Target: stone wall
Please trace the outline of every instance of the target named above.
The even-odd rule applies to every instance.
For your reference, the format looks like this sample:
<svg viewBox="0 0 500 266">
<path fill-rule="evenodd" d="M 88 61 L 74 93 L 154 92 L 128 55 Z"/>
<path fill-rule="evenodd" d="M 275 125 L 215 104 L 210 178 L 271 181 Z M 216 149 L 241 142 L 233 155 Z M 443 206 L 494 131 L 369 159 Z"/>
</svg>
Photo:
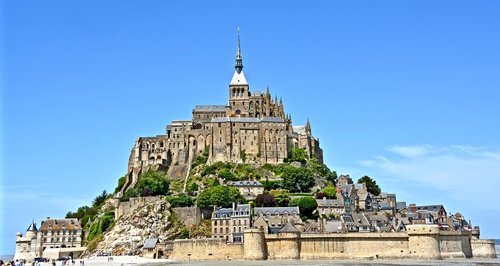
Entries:
<svg viewBox="0 0 500 266">
<path fill-rule="evenodd" d="M 149 203 L 155 202 L 161 199 L 161 196 L 156 196 L 154 197 L 144 197 L 130 198 L 129 201 L 121 202 L 118 203 L 115 209 L 115 220 L 116 220 L 120 217 L 126 214 L 128 214 L 145 205 Z"/>
<path fill-rule="evenodd" d="M 226 241 L 221 239 L 197 239 L 193 240 L 175 240 L 174 242 L 172 254 L 170 255 L 170 259 L 187 261 L 188 260 L 224 260 L 243 259 L 244 255 L 244 251 L 243 244 L 226 244 Z"/>
<path fill-rule="evenodd" d="M 340 259 L 365 258 L 401 258 L 409 256 L 408 237 L 407 233 L 349 233 L 345 234 L 301 234 L 301 246 L 300 255 L 301 259 L 331 259 L 335 258 Z"/>
<path fill-rule="evenodd" d="M 470 233 L 468 232 L 443 231 L 442 230 L 439 234 L 441 258 L 470 258 L 473 256 L 470 242 L 471 240 Z"/>
<path fill-rule="evenodd" d="M 196 207 L 180 207 L 176 208 L 173 208 L 173 211 L 176 215 L 179 220 L 180 221 L 186 226 L 194 225 L 198 226 L 200 224 L 202 217 L 201 213 L 200 208 Z"/>
<path fill-rule="evenodd" d="M 390 233 L 361 233 L 329 234 L 306 234 L 294 233 L 264 234 L 260 229 L 245 229 L 245 241 L 243 245 L 230 244 L 221 239 L 187 240 L 175 240 L 171 258 L 175 260 L 221 260 L 238 259 L 257 260 L 274 259 L 278 260 L 287 259 L 404 259 L 412 258 L 427 259 L 486 257 L 496 257 L 494 243 L 493 241 L 471 239 L 471 232 L 455 232 L 441 231 L 436 226 L 430 225 L 408 225 L 408 232 Z"/>
<path fill-rule="evenodd" d="M 495 241 L 493 240 L 488 240 L 472 239 L 471 241 L 472 253 L 474 258 L 496 258 L 497 256 L 495 248 Z"/>
</svg>

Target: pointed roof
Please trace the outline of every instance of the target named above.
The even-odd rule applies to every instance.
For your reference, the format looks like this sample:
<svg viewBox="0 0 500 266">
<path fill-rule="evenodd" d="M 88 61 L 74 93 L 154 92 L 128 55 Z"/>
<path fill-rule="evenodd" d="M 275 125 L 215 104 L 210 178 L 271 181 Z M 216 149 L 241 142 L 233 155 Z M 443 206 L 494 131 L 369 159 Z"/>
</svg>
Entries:
<svg viewBox="0 0 500 266">
<path fill-rule="evenodd" d="M 279 231 L 279 233 L 296 233 L 301 231 L 299 230 L 289 222 L 287 222 Z"/>
<path fill-rule="evenodd" d="M 310 122 L 308 117 L 307 120 L 305 127 L 306 131 L 310 132 L 311 131 L 311 127 Z"/>
<path fill-rule="evenodd" d="M 35 224 L 33 220 L 32 222 L 27 230 L 28 231 L 38 231 L 38 230 L 36 226 L 36 222 Z"/>
<path fill-rule="evenodd" d="M 238 40 L 236 58 L 235 71 L 231 80 L 230 85 L 248 85 L 248 83 L 244 74 L 243 69 L 242 57 L 240 45 L 240 41 L 239 26 L 238 28 Z"/>
<path fill-rule="evenodd" d="M 240 45 L 240 37 L 239 26 L 238 28 L 238 39 L 237 48 L 236 59 L 236 63 L 235 67 L 236 71 L 238 74 L 241 73 L 242 69 L 243 69 L 242 58 L 241 50 Z"/>
<path fill-rule="evenodd" d="M 236 69 L 231 80 L 230 85 L 248 85 L 248 83 L 244 74 L 243 69 L 239 74 L 237 70 Z"/>
</svg>

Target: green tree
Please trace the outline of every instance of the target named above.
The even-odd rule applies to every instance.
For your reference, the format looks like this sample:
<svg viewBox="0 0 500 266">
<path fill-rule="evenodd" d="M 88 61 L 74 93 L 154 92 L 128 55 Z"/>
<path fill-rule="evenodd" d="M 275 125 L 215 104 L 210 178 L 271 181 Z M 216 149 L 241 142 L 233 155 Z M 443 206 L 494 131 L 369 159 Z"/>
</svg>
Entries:
<svg viewBox="0 0 500 266">
<path fill-rule="evenodd" d="M 135 187 L 137 189 L 141 192 L 148 190 L 152 192 L 152 196 L 160 195 L 164 195 L 168 194 L 169 186 L 169 182 L 164 173 L 163 172 L 155 171 L 150 170 L 145 173 L 140 175 L 137 183 Z"/>
<path fill-rule="evenodd" d="M 312 158 L 307 162 L 307 166 L 311 171 L 314 175 L 324 178 L 332 184 L 335 184 L 335 182 L 337 178 L 337 174 L 335 171 L 331 171 L 325 164 L 319 162 L 316 158 Z"/>
<path fill-rule="evenodd" d="M 218 177 L 228 181 L 235 181 L 237 180 L 236 176 L 229 170 L 227 169 L 223 169 L 218 172 Z"/>
<path fill-rule="evenodd" d="M 328 199 L 335 199 L 336 197 L 337 190 L 336 187 L 332 186 L 328 186 L 321 190 L 320 192 L 324 193 Z"/>
<path fill-rule="evenodd" d="M 370 177 L 365 175 L 358 180 L 358 183 L 365 183 L 368 191 L 369 192 L 374 195 L 377 196 L 381 193 L 381 189 L 380 188 L 377 184 L 375 180 Z"/>
<path fill-rule="evenodd" d="M 262 194 L 260 194 L 256 196 L 255 202 L 256 206 L 261 207 L 273 207 L 277 204 L 276 203 L 274 195 L 265 192 Z"/>
<path fill-rule="evenodd" d="M 116 193 L 120 191 L 125 184 L 127 177 L 128 176 L 123 176 L 118 179 L 118 184 L 116 188 L 115 189 L 114 193 Z"/>
<path fill-rule="evenodd" d="M 292 207 L 295 206 L 299 207 L 301 215 L 305 216 L 309 218 L 313 218 L 313 213 L 316 209 L 318 205 L 317 204 L 316 200 L 312 197 L 300 197 L 298 198 L 292 199 L 288 205 Z"/>
<path fill-rule="evenodd" d="M 310 170 L 306 168 L 299 168 L 289 165 L 287 165 L 283 170 L 281 176 L 282 180 L 282 187 L 292 192 L 306 192 L 310 191 L 310 188 L 314 186 L 315 182 L 314 178 Z"/>
<path fill-rule="evenodd" d="M 204 208 L 216 205 L 217 206 L 228 207 L 232 205 L 232 202 L 236 202 L 241 203 L 245 202 L 244 198 L 236 188 L 232 187 L 219 186 L 216 186 L 206 189 L 199 195 L 196 203 L 199 208 Z"/>
<path fill-rule="evenodd" d="M 302 163 L 306 163 L 308 157 L 306 152 L 305 149 L 301 148 L 291 148 L 291 149 L 288 155 L 287 161 L 291 162 L 294 161 L 300 162 Z"/>
<path fill-rule="evenodd" d="M 97 196 L 96 197 L 92 202 L 92 207 L 99 208 L 105 201 L 110 195 L 111 194 L 108 194 L 106 190 L 103 190 L 101 194 Z"/>
<path fill-rule="evenodd" d="M 289 205 L 290 200 L 291 200 L 290 196 L 286 193 L 282 193 L 275 196 L 276 205 L 280 207 L 288 207 Z"/>
<path fill-rule="evenodd" d="M 189 207 L 194 205 L 194 199 L 189 196 L 185 194 L 181 193 L 176 196 L 171 196 L 167 197 L 167 201 L 170 203 L 171 207 Z"/>
</svg>

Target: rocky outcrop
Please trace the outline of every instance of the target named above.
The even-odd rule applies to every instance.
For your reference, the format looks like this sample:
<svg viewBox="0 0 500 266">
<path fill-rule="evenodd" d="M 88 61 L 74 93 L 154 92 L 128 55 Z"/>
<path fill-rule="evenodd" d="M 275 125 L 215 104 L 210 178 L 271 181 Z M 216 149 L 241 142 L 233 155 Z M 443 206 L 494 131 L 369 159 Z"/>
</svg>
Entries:
<svg viewBox="0 0 500 266">
<path fill-rule="evenodd" d="M 95 252 L 103 251 L 110 252 L 114 255 L 140 255 L 144 243 L 147 238 L 158 238 L 160 242 L 164 242 L 168 239 L 172 239 L 179 234 L 179 230 L 173 226 L 171 217 L 170 204 L 162 198 L 157 198 L 157 200 L 150 202 L 145 202 L 144 205 L 138 206 L 132 211 L 119 217 L 112 229 L 105 234 L 103 240 L 98 245 Z"/>
</svg>

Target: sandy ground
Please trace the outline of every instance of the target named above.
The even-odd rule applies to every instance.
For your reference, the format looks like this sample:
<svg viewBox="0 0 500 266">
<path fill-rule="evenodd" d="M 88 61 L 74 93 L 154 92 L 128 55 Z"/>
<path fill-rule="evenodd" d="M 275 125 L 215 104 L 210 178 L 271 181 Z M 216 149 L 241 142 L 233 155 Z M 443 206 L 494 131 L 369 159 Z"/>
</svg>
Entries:
<svg viewBox="0 0 500 266">
<path fill-rule="evenodd" d="M 108 261 L 107 257 L 93 257 L 85 259 L 85 266 L 118 266 L 137 265 L 148 266 L 171 265 L 211 265 L 215 266 L 228 265 L 246 266 L 269 265 L 313 265 L 317 266 L 330 265 L 347 265 L 345 266 L 360 265 L 364 266 L 373 265 L 383 266 L 406 265 L 418 265 L 441 266 L 464 265 L 471 266 L 481 266 L 500 265 L 500 259 L 451 259 L 435 261 L 403 260 L 343 260 L 319 261 L 313 260 L 301 260 L 277 261 L 273 260 L 261 261 L 243 261 L 239 260 L 229 261 L 174 261 L 166 259 L 147 259 L 136 256 L 114 256 L 112 261 Z M 51 263 L 41 263 L 40 266 L 51 266 Z M 80 260 L 75 260 L 75 266 L 80 266 Z M 56 262 L 57 266 L 63 265 L 63 262 Z"/>
<path fill-rule="evenodd" d="M 83 259 L 84 262 L 84 266 L 96 266 L 100 265 L 107 266 L 116 266 L 139 265 L 162 265 L 171 264 L 173 260 L 163 259 L 148 259 L 137 256 L 112 256 L 113 260 L 108 262 L 108 257 L 94 257 Z M 70 263 L 65 265 L 76 266 L 81 266 L 80 259 L 75 259 L 75 264 Z M 52 263 L 46 262 L 44 263 L 40 263 L 40 266 L 52 266 Z M 56 261 L 56 265 L 60 266 L 64 265 L 62 261 Z M 30 266 L 29 262 L 26 266 Z"/>
</svg>

